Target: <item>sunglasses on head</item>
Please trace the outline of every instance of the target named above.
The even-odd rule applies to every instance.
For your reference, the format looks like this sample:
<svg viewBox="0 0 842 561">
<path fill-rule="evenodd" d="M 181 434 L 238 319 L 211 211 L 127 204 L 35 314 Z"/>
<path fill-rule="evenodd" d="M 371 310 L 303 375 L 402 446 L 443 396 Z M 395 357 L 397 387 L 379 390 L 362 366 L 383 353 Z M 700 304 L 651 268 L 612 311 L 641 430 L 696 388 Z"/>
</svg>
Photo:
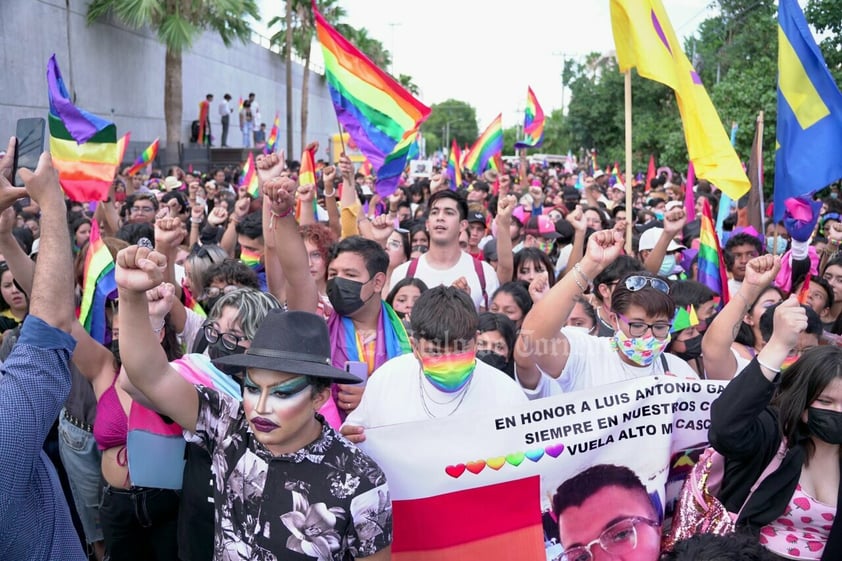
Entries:
<svg viewBox="0 0 842 561">
<path fill-rule="evenodd" d="M 627 278 L 624 283 L 626 288 L 630 291 L 635 292 L 644 289 L 647 285 L 666 294 L 669 294 L 669 286 L 667 282 L 659 278 L 639 275 L 635 275 Z"/>
</svg>

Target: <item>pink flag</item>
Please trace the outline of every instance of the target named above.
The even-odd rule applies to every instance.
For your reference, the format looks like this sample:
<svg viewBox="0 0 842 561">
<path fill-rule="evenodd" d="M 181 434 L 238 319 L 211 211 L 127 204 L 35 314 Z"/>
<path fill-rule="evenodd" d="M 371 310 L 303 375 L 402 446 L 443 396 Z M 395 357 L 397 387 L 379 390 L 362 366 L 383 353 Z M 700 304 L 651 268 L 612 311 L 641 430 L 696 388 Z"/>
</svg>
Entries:
<svg viewBox="0 0 842 561">
<path fill-rule="evenodd" d="M 685 201 L 684 203 L 686 215 L 686 220 L 689 222 L 695 220 L 695 202 L 693 189 L 695 182 L 695 172 L 693 162 L 689 160 L 688 167 L 687 178 L 685 188 Z"/>
</svg>

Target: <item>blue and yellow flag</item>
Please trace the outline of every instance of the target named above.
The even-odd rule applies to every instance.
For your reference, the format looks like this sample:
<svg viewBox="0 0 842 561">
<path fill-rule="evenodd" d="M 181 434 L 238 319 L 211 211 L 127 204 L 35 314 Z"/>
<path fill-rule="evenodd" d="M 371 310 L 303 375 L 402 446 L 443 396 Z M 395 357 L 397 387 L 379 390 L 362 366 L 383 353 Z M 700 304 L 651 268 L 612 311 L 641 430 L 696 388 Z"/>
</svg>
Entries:
<svg viewBox="0 0 842 561">
<path fill-rule="evenodd" d="M 749 181 L 738 157 L 726 134 L 724 126 L 701 81 L 684 52 L 660 0 L 611 0 L 610 5 L 613 33 L 620 72 L 627 72 L 634 66 L 641 76 L 662 83 L 674 90 L 683 125 L 689 157 L 694 163 L 696 176 L 708 180 L 733 199 L 738 199 L 749 190 Z"/>
<path fill-rule="evenodd" d="M 779 67 L 777 106 L 777 138 L 774 191 L 774 220 L 781 220 L 784 213 L 784 201 L 788 198 L 815 192 L 842 177 L 842 160 L 838 155 L 842 140 L 842 97 L 812 36 L 803 13 L 796 0 L 779 0 L 779 43 L 778 61 Z"/>
</svg>

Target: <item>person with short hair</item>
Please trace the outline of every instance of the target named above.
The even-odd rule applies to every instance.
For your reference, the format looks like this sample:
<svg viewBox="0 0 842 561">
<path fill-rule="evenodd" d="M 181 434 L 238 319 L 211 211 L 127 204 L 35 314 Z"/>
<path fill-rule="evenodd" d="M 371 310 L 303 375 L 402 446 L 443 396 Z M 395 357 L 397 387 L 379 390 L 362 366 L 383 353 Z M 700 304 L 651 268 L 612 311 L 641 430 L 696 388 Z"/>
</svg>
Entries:
<svg viewBox="0 0 842 561">
<path fill-rule="evenodd" d="M 731 277 L 728 282 L 728 286 L 729 294 L 736 294 L 739 290 L 746 274 L 746 269 L 747 265 L 750 260 L 763 254 L 763 245 L 757 237 L 748 233 L 743 232 L 730 236 L 723 249 L 723 254 L 727 270 Z"/>
<path fill-rule="evenodd" d="M 218 108 L 220 116 L 222 128 L 221 143 L 222 148 L 228 147 L 227 142 L 230 120 L 230 116 L 234 110 L 230 105 L 232 97 L 229 93 L 225 93 L 223 97 L 223 101 L 220 103 Z"/>
<path fill-rule="evenodd" d="M 567 480 L 558 487 L 553 498 L 553 513 L 558 521 L 560 543 L 564 549 L 564 560 L 583 560 L 621 559 L 625 561 L 658 561 L 660 554 L 660 524 L 661 513 L 653 504 L 645 487 L 638 476 L 628 467 L 608 464 L 599 464 L 591 467 Z"/>
</svg>

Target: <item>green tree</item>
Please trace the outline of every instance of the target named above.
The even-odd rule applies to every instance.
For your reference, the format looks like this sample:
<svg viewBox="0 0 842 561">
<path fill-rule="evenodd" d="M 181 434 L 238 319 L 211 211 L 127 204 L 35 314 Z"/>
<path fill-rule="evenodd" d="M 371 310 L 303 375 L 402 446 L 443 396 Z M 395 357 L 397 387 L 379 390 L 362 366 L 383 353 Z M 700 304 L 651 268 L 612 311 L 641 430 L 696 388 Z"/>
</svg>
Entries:
<svg viewBox="0 0 842 561">
<path fill-rule="evenodd" d="M 398 74 L 397 81 L 408 91 L 412 94 L 416 96 L 419 94 L 419 90 L 418 86 L 414 82 L 412 76 L 404 74 Z"/>
<path fill-rule="evenodd" d="M 137 29 L 149 26 L 156 31 L 158 40 L 166 47 L 164 81 L 164 109 L 168 157 L 173 157 L 181 140 L 181 126 L 183 111 L 182 52 L 191 46 L 196 37 L 209 30 L 217 33 L 227 47 L 235 40 L 247 42 L 251 34 L 250 19 L 260 20 L 258 8 L 255 0 L 192 0 L 188 2 L 177 2 L 170 0 L 93 0 L 88 6 L 87 21 L 89 25 L 111 13 L 119 20 L 128 26 Z"/>
<path fill-rule="evenodd" d="M 820 43 L 820 47 L 830 70 L 839 85 L 842 89 L 842 0 L 809 0 L 805 12 L 806 17 L 811 24 L 815 26 L 817 32 L 824 37 Z"/>
<path fill-rule="evenodd" d="M 449 150 L 452 138 L 456 140 L 460 147 L 472 145 L 479 135 L 475 108 L 462 101 L 449 99 L 443 102 L 431 105 L 431 115 L 422 126 L 423 133 L 427 141 L 428 150 L 432 151 L 436 147 L 442 146 Z"/>
<path fill-rule="evenodd" d="M 269 27 L 281 26 L 279 30 L 270 39 L 272 44 L 280 46 L 288 73 L 286 82 L 287 142 L 288 155 L 294 158 L 292 140 L 292 106 L 291 53 L 295 52 L 304 62 L 302 75 L 300 127 L 301 134 L 300 141 L 302 149 L 308 143 L 309 92 L 310 64 L 315 32 L 315 23 L 311 2 L 307 0 L 288 0 L 286 16 L 274 17 L 269 23 Z M 336 5 L 336 0 L 319 0 L 317 3 L 319 11 L 334 28 L 346 14 L 343 7 Z M 291 33 L 292 50 L 288 49 L 288 31 Z M 291 21 L 291 26 L 287 26 L 286 21 Z"/>
</svg>

